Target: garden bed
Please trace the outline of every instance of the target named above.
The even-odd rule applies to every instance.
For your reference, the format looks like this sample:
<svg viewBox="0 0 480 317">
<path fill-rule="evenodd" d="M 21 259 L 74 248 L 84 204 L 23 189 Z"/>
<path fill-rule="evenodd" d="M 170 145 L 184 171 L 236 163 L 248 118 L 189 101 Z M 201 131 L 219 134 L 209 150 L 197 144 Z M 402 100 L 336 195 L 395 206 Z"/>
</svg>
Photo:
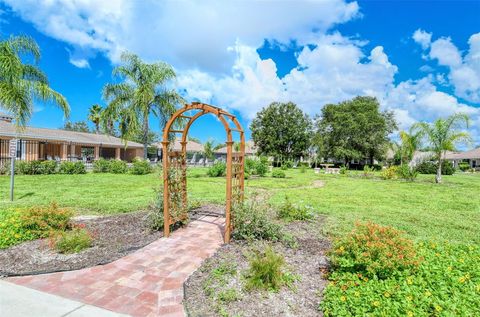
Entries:
<svg viewBox="0 0 480 317">
<path fill-rule="evenodd" d="M 200 269 L 195 272 L 188 280 L 185 285 L 185 305 L 189 316 L 320 316 L 319 306 L 323 290 L 326 284 L 323 274 L 327 268 L 327 260 L 324 253 L 331 247 L 329 241 L 320 236 L 320 230 L 324 219 L 318 216 L 313 222 L 295 222 L 287 225 L 287 232 L 293 236 L 296 242 L 293 246 L 289 246 L 285 243 L 273 243 L 273 249 L 284 256 L 287 269 L 296 279 L 291 286 L 284 286 L 278 291 L 255 290 L 247 291 L 244 286 L 243 275 L 248 266 L 248 254 L 260 246 L 262 242 L 249 243 L 242 241 L 236 241 L 224 246 L 211 258 L 205 261 Z"/>
<path fill-rule="evenodd" d="M 103 217 L 81 217 L 74 219 L 73 223 L 82 224 L 94 235 L 93 246 L 78 253 L 70 254 L 61 254 L 56 252 L 49 247 L 48 239 L 41 239 L 25 242 L 0 251 L 0 276 L 28 275 L 60 271 L 75 270 L 111 262 L 124 256 L 162 237 L 163 232 L 151 232 L 148 227 L 147 220 L 147 212 L 139 212 Z"/>
</svg>

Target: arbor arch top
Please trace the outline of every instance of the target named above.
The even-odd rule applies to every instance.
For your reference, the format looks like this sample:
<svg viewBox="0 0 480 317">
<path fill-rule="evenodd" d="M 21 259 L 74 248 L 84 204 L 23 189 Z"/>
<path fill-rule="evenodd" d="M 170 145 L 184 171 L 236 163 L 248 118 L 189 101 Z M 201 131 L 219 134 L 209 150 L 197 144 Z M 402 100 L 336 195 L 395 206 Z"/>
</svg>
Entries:
<svg viewBox="0 0 480 317">
<path fill-rule="evenodd" d="M 229 242 L 232 229 L 231 218 L 232 208 L 243 201 L 244 193 L 244 172 L 245 138 L 243 129 L 236 117 L 223 109 L 199 102 L 191 102 L 175 112 L 167 123 L 163 132 L 163 148 L 164 212 L 164 236 L 168 237 L 170 233 L 170 226 L 187 220 L 188 216 L 186 165 L 186 149 L 188 133 L 191 126 L 198 118 L 206 114 L 214 114 L 224 126 L 227 136 L 226 145 L 227 149 L 226 170 L 226 201 L 224 241 Z M 180 143 L 182 147 L 181 151 L 170 151 L 171 135 L 182 134 Z M 239 151 L 234 153 L 232 133 L 238 133 L 240 141 Z"/>
</svg>

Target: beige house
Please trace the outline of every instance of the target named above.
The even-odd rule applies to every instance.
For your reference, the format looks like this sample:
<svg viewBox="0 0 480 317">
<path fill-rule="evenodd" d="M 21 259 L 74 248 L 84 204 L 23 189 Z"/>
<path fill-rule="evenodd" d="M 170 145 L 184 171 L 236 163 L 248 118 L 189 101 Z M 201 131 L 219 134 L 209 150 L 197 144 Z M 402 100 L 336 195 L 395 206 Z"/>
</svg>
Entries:
<svg viewBox="0 0 480 317">
<path fill-rule="evenodd" d="M 245 155 L 248 156 L 256 156 L 257 152 L 257 149 L 253 141 L 251 140 L 245 142 Z M 215 154 L 219 156 L 226 156 L 227 152 L 227 146 L 220 148 L 219 149 L 215 151 Z"/>
<path fill-rule="evenodd" d="M 12 139 L 17 139 L 17 159 L 26 160 L 55 160 L 59 161 L 68 160 L 81 160 L 85 162 L 101 158 L 112 159 L 118 159 L 129 161 L 136 157 L 143 157 L 143 145 L 135 142 L 128 142 L 126 145 L 121 139 L 107 135 L 101 134 L 88 133 L 42 128 L 27 127 L 21 130 L 17 130 L 10 116 L 6 114 L 0 113 L 0 159 L 5 159 L 9 157 L 8 143 Z"/>
<path fill-rule="evenodd" d="M 451 161 L 454 167 L 458 167 L 458 163 L 465 162 L 469 163 L 471 168 L 479 169 L 480 167 L 480 147 L 469 151 L 461 152 L 447 152 L 445 156 L 445 159 Z"/>
</svg>

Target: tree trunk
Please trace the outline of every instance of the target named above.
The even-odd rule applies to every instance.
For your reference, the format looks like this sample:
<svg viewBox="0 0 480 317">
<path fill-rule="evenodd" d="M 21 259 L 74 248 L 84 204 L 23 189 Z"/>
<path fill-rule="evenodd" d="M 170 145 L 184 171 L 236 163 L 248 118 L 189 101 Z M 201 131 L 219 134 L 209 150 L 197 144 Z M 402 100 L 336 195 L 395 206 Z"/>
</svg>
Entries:
<svg viewBox="0 0 480 317">
<path fill-rule="evenodd" d="M 145 116 L 144 114 L 143 129 L 143 140 L 144 156 L 145 161 L 148 157 L 148 135 L 149 129 L 148 116 L 148 112 Z"/>
<path fill-rule="evenodd" d="M 438 162 L 437 173 L 435 179 L 436 183 L 441 183 L 442 181 L 442 164 L 441 151 L 438 156 Z"/>
</svg>

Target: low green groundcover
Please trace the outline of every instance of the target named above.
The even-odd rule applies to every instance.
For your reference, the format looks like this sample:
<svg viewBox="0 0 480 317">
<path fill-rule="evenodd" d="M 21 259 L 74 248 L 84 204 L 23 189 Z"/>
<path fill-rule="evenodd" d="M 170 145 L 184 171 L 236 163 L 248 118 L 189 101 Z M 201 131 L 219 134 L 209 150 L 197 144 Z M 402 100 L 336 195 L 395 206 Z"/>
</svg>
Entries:
<svg viewBox="0 0 480 317">
<path fill-rule="evenodd" d="M 325 291 L 321 308 L 326 316 L 480 316 L 480 247 L 475 245 L 456 245 L 448 243 L 425 242 L 416 244 L 417 253 L 422 259 L 418 269 L 414 272 L 406 271 L 394 277 L 384 279 L 368 278 L 359 273 L 334 271 L 329 277 L 330 282 Z"/>
</svg>

